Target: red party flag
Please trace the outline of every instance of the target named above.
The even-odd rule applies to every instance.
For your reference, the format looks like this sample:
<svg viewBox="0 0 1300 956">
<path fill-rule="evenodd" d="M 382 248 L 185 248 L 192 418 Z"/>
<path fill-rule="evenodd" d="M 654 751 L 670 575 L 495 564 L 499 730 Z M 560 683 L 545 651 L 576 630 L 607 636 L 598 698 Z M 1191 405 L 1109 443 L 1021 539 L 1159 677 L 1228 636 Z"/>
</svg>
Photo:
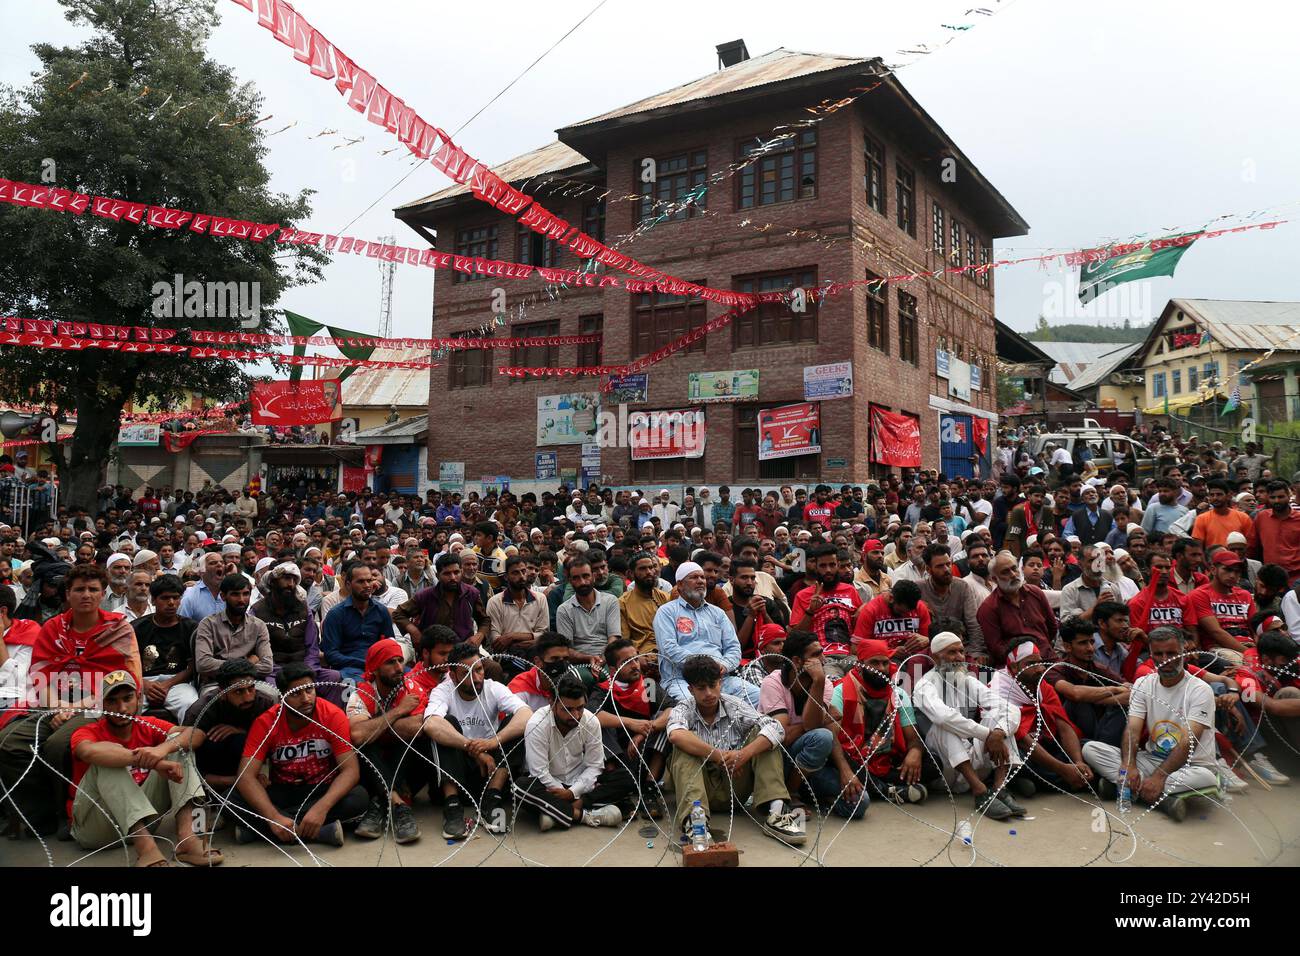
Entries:
<svg viewBox="0 0 1300 956">
<path fill-rule="evenodd" d="M 330 51 L 332 47 L 319 32 L 313 29 L 311 33 L 310 48 L 310 70 L 315 76 L 327 79 L 335 78 L 335 70 L 331 63 Z"/>
</svg>

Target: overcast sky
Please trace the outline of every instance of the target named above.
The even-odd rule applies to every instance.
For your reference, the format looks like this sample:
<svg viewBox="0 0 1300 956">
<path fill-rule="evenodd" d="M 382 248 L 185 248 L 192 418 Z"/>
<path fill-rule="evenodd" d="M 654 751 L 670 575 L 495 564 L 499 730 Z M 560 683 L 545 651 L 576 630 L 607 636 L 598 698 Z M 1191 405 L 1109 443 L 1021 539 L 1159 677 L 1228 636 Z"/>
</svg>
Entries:
<svg viewBox="0 0 1300 956">
<path fill-rule="evenodd" d="M 1031 225 L 1029 236 L 999 241 L 997 256 L 1029 255 L 1207 222 L 1217 215 L 1284 206 L 1281 216 L 1300 214 L 1300 134 L 1294 121 L 1300 66 L 1293 47 L 1300 18 L 1298 5 L 1246 0 L 1229 4 L 1110 0 L 1074 5 L 1046 0 L 975 0 L 999 11 L 994 17 L 964 15 L 971 3 L 934 0 L 852 5 L 824 0 L 728 2 L 610 0 L 456 139 L 473 155 L 490 165 L 554 140 L 554 129 L 690 80 L 716 69 L 715 44 L 742 36 L 753 56 L 777 47 L 898 60 L 897 51 L 955 36 L 941 24 L 974 24 L 949 44 L 899 71 L 899 79 Z M 300 0 L 295 5 L 329 38 L 432 122 L 453 131 L 595 5 L 595 1 L 432 3 L 413 0 Z M 297 119 L 299 125 L 269 140 L 274 188 L 317 190 L 309 228 L 335 233 L 412 169 L 404 148 L 381 158 L 397 141 L 347 108 L 331 84 L 313 77 L 242 8 L 221 0 L 222 19 L 209 52 L 264 92 L 271 131 Z M 1300 228 L 1290 226 L 1199 243 L 1183 257 L 1177 277 L 1146 282 L 1147 291 L 1121 301 L 1118 289 L 1080 313 L 1085 321 L 1154 315 L 1171 295 L 1275 300 L 1300 298 Z M 375 260 L 346 256 L 327 267 L 323 283 L 290 292 L 280 304 L 323 321 L 373 333 L 379 325 L 380 278 Z M 0 80 L 23 84 L 34 69 L 33 41 L 72 42 L 79 37 L 54 0 L 0 0 L 6 30 L 0 38 Z M 1075 299 L 1060 283 L 1075 281 L 1059 269 L 1025 265 L 999 271 L 996 314 L 1016 329 L 1029 330 L 1043 310 Z M 394 233 L 402 244 L 421 244 L 390 210 L 449 184 L 426 163 L 346 231 L 370 239 Z M 433 284 L 429 272 L 399 265 L 395 283 L 394 335 L 429 336 Z M 306 139 L 328 127 L 366 141 L 334 151 L 338 138 Z"/>
</svg>

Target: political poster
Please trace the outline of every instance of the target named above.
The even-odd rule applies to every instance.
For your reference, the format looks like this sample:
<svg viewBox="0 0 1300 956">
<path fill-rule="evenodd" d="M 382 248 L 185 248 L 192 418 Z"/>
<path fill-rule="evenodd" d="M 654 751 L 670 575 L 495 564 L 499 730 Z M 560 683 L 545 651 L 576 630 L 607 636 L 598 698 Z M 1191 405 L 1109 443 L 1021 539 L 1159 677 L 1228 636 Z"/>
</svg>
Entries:
<svg viewBox="0 0 1300 956">
<path fill-rule="evenodd" d="M 628 415 L 628 439 L 632 460 L 641 460 L 702 457 L 705 449 L 705 413 L 703 409 L 676 409 L 656 411 L 634 412 Z"/>
<path fill-rule="evenodd" d="M 251 395 L 251 416 L 254 424 L 284 427 L 318 424 L 342 419 L 341 388 L 339 381 L 331 380 L 273 381 L 254 384 Z"/>
<path fill-rule="evenodd" d="M 804 367 L 804 399 L 808 401 L 834 399 L 851 397 L 853 393 L 853 369 L 851 361 L 822 365 Z"/>
<path fill-rule="evenodd" d="M 919 421 L 914 417 L 893 412 L 871 405 L 869 411 L 869 420 L 871 433 L 872 461 L 878 463 L 899 467 L 921 467 L 921 439 Z"/>
<path fill-rule="evenodd" d="M 605 400 L 608 405 L 631 404 L 642 403 L 648 401 L 648 373 L 641 373 L 622 376 L 612 376 L 609 381 L 609 389 L 605 394 Z"/>
<path fill-rule="evenodd" d="M 758 459 L 762 461 L 820 453 L 821 449 L 820 409 L 818 402 L 807 402 L 760 410 L 757 415 L 758 439 Z"/>
</svg>

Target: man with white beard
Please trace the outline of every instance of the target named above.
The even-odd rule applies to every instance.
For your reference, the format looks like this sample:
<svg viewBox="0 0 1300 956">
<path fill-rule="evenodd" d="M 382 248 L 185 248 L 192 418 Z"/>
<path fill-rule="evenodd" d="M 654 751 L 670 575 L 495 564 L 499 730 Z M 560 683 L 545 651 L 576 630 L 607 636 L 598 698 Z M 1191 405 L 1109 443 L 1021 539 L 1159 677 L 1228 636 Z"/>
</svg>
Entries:
<svg viewBox="0 0 1300 956">
<path fill-rule="evenodd" d="M 677 701 L 691 700 L 690 690 L 682 676 L 682 667 L 690 656 L 703 654 L 718 660 L 723 670 L 722 693 L 746 699 L 752 706 L 758 706 L 759 688 L 733 674 L 740 662 L 741 648 L 735 628 L 726 614 L 705 600 L 707 585 L 705 574 L 699 564 L 687 560 L 679 566 L 675 574 L 679 597 L 665 604 L 654 614 L 653 625 L 659 660 L 660 678 L 665 693 Z"/>
<path fill-rule="evenodd" d="M 1081 577 L 1062 588 L 1059 613 L 1062 620 L 1077 616 L 1090 621 L 1092 610 L 1099 601 L 1112 600 L 1125 603 L 1138 595 L 1137 585 L 1125 576 L 1109 545 L 1098 543 L 1085 546 L 1080 561 Z"/>
<path fill-rule="evenodd" d="M 969 672 L 962 640 L 951 632 L 941 632 L 930 641 L 930 651 L 936 666 L 917 682 L 913 696 L 914 705 L 932 722 L 925 739 L 926 747 L 937 756 L 948 784 L 961 792 L 971 791 L 977 812 L 997 821 L 1027 813 L 1004 787 L 1010 769 L 1021 762 L 1015 740 L 1020 715 L 1005 700 Z M 991 775 L 992 788 L 984 782 Z"/>
<path fill-rule="evenodd" d="M 911 580 L 919 585 L 925 579 L 927 571 L 924 559 L 924 554 L 930 540 L 924 534 L 916 533 L 911 537 L 907 550 L 907 560 L 891 573 L 892 580 L 896 583 L 903 580 Z"/>
<path fill-rule="evenodd" d="M 1005 549 L 996 555 L 991 565 L 991 578 L 996 587 L 980 607 L 977 616 L 991 664 L 996 667 L 1003 666 L 1012 647 L 1026 640 L 1031 640 L 1038 646 L 1044 661 L 1056 661 L 1054 645 L 1057 634 L 1057 617 L 1043 590 L 1025 582 L 1017 557 Z"/>
<path fill-rule="evenodd" d="M 100 605 L 101 610 L 112 612 L 122 612 L 128 603 L 129 595 L 128 585 L 132 570 L 132 558 L 124 552 L 115 552 L 107 558 L 106 567 L 109 582 Z"/>
</svg>

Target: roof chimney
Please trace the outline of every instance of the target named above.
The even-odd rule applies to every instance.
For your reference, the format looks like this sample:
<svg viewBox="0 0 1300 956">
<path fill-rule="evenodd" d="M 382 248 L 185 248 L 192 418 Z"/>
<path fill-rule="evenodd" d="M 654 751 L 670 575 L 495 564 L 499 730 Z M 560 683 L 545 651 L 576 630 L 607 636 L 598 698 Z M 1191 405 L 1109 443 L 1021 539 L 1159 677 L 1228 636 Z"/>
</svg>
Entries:
<svg viewBox="0 0 1300 956">
<path fill-rule="evenodd" d="M 743 38 L 725 43 L 716 46 L 720 69 L 728 68 L 750 58 Z"/>
</svg>

